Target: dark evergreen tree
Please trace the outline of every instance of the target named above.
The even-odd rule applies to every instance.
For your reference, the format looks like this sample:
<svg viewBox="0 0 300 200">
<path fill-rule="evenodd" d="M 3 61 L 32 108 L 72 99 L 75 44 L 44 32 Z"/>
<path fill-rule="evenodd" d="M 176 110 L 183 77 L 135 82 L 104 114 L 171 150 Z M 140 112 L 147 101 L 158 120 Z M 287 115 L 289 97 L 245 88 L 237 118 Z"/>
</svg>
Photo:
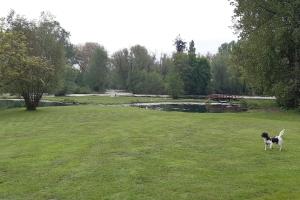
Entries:
<svg viewBox="0 0 300 200">
<path fill-rule="evenodd" d="M 186 42 L 181 39 L 180 35 L 176 37 L 174 44 L 176 48 L 177 53 L 183 53 L 186 49 Z"/>
</svg>

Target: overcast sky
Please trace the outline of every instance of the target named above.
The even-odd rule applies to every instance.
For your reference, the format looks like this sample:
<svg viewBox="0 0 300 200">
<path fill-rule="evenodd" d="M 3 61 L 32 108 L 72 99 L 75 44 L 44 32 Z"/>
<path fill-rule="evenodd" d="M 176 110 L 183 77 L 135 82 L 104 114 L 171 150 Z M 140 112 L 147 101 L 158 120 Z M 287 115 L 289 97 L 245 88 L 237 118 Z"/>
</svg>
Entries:
<svg viewBox="0 0 300 200">
<path fill-rule="evenodd" d="M 137 44 L 140 44 L 147 47 L 150 52 L 158 54 L 163 52 L 170 53 L 174 51 L 173 41 L 179 33 L 185 41 L 195 40 L 197 52 L 205 55 L 207 52 L 216 53 L 218 48 L 222 43 L 236 40 L 237 36 L 233 34 L 231 17 L 233 13 L 233 9 L 229 4 L 228 0 L 79 0 L 2 0 L 0 8 L 0 16 L 3 17 L 7 15 L 10 9 L 14 9 L 18 14 L 22 14 L 29 18 L 38 18 L 41 11 L 48 11 L 53 14 L 65 29 L 71 33 L 71 42 L 75 44 L 89 42 L 97 42 L 104 46 L 110 54 L 117 50 Z"/>
</svg>

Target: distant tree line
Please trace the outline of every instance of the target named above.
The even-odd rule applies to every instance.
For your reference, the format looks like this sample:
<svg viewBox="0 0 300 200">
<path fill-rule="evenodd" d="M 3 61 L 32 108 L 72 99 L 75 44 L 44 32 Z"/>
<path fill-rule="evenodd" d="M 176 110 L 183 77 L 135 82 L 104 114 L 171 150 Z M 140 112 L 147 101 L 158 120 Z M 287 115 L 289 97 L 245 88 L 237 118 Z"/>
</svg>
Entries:
<svg viewBox="0 0 300 200">
<path fill-rule="evenodd" d="M 143 46 L 137 45 L 127 48 L 115 52 L 109 57 L 104 47 L 96 43 L 89 42 L 82 45 L 74 45 L 74 64 L 78 68 L 67 68 L 65 75 L 65 86 L 56 95 L 63 95 L 67 93 L 80 93 L 103 92 L 107 89 L 116 89 L 123 90 L 139 94 L 169 94 L 176 98 L 182 95 L 205 95 L 211 93 L 242 94 L 249 94 L 250 90 L 238 70 L 230 61 L 234 42 L 228 44 L 224 43 L 220 48 L 218 53 L 210 57 L 206 56 L 197 55 L 194 41 L 192 40 L 187 48 L 187 42 L 183 41 L 179 36 L 174 41 L 175 51 L 171 56 L 164 54 L 158 59 Z"/>
<path fill-rule="evenodd" d="M 103 92 L 107 89 L 118 89 L 140 94 L 169 94 L 174 98 L 178 98 L 183 95 L 204 95 L 213 93 L 276 95 L 279 105 L 287 107 L 297 107 L 299 103 L 299 38 L 296 12 L 299 4 L 284 5 L 258 1 L 236 0 L 231 2 L 235 7 L 235 16 L 237 20 L 235 27 L 240 33 L 240 39 L 236 42 L 225 43 L 220 46 L 216 54 L 204 56 L 197 54 L 194 41 L 186 42 L 179 35 L 174 42 L 174 51 L 172 55 L 163 54 L 158 58 L 141 45 L 136 45 L 129 48 L 122 49 L 109 56 L 105 48 L 99 44 L 90 42 L 80 45 L 71 44 L 69 40 L 70 34 L 60 26 L 53 16 L 43 13 L 38 20 L 29 20 L 12 12 L 0 22 L 0 92 L 7 92 L 19 95 L 23 97 L 28 110 L 35 110 L 44 93 L 51 93 L 57 95 L 64 95 L 70 93 L 80 93 Z M 283 7 L 287 5 L 293 7 L 292 11 L 284 9 L 278 10 L 279 6 Z M 257 12 L 255 16 L 247 15 Z M 279 22 L 281 29 L 277 26 Z"/>
</svg>

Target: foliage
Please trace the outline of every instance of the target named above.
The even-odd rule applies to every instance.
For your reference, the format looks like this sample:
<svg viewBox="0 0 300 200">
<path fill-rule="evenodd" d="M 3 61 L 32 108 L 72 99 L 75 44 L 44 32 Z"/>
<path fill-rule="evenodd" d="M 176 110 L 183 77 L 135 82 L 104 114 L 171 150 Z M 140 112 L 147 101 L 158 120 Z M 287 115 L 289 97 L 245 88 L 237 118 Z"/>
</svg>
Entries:
<svg viewBox="0 0 300 200">
<path fill-rule="evenodd" d="M 136 94 L 163 94 L 164 92 L 164 84 L 162 78 L 159 73 L 153 72 L 149 72 L 149 73 L 145 71 L 137 71 L 135 72 L 131 72 L 129 78 L 129 84 L 128 82 L 129 91 L 131 91 Z"/>
<path fill-rule="evenodd" d="M 128 77 L 130 70 L 129 53 L 128 49 L 125 49 L 118 51 L 113 54 L 111 60 L 113 67 L 114 67 L 112 72 L 114 73 L 114 77 L 113 84 L 116 88 L 121 89 L 128 89 L 128 84 L 127 86 L 128 81 Z"/>
<path fill-rule="evenodd" d="M 176 53 L 173 55 L 174 69 L 173 73 L 178 73 L 178 74 L 183 82 L 184 88 L 184 93 L 189 95 L 193 95 L 206 94 L 208 89 L 208 87 L 210 80 L 211 75 L 210 72 L 210 65 L 207 59 L 196 55 L 196 50 L 194 46 L 194 42 L 192 41 L 191 40 L 189 49 L 188 54 L 184 52 Z"/>
<path fill-rule="evenodd" d="M 168 74 L 166 85 L 167 90 L 169 95 L 171 95 L 173 99 L 176 99 L 180 97 L 180 95 L 182 95 L 184 91 L 184 83 L 181 78 L 179 74 L 174 70 L 172 70 L 171 73 Z"/>
<path fill-rule="evenodd" d="M 188 85 L 190 80 L 191 70 L 192 72 L 192 67 L 190 66 L 189 59 L 188 55 L 185 53 L 177 53 L 173 54 L 174 69 L 171 72 L 171 77 L 180 77 L 180 80 L 183 81 L 183 90 L 184 94 L 188 89 Z M 176 76 L 173 74 L 177 73 L 177 75 Z"/>
<path fill-rule="evenodd" d="M 284 83 L 280 82 L 276 84 L 275 85 L 273 89 L 276 97 L 277 103 L 285 108 L 292 108 L 299 103 L 298 101 L 299 97 L 297 95 L 296 97 L 297 91 L 296 92 L 297 88 L 296 87 L 292 82 L 291 85 L 285 85 Z"/>
<path fill-rule="evenodd" d="M 67 65 L 64 70 L 63 75 L 63 83 L 61 87 L 62 88 L 57 89 L 56 93 L 54 94 L 57 96 L 63 96 L 67 94 L 74 93 L 77 91 L 79 86 L 78 86 L 76 82 L 80 74 L 80 71 L 77 69 L 71 66 Z"/>
<path fill-rule="evenodd" d="M 95 49 L 95 51 L 89 62 L 89 64 L 86 72 L 85 75 L 86 82 L 88 85 L 93 91 L 102 92 L 104 91 L 107 85 L 108 64 L 108 56 L 106 51 L 103 46 L 99 48 Z"/>
<path fill-rule="evenodd" d="M 235 28 L 239 33 L 240 39 L 239 44 L 235 52 L 236 57 L 235 61 L 241 66 L 254 88 L 266 94 L 275 95 L 280 98 L 279 102 L 282 106 L 289 107 L 295 107 L 299 106 L 300 90 L 300 41 L 299 37 L 300 33 L 300 25 L 299 20 L 300 4 L 300 0 L 286 1 L 271 1 L 249 0 L 232 0 L 231 3 L 235 6 L 234 13 L 234 17 L 236 21 Z"/>
<path fill-rule="evenodd" d="M 188 94 L 193 94 L 200 95 L 207 94 L 208 92 L 208 87 L 210 80 L 211 76 L 210 71 L 210 65 L 207 59 L 203 57 L 197 57 L 192 65 L 191 76 L 190 75 L 191 78 L 189 82 L 189 87 Z"/>
<path fill-rule="evenodd" d="M 88 94 L 92 93 L 91 89 L 87 86 L 78 86 L 74 92 L 76 94 Z"/>
<path fill-rule="evenodd" d="M 148 94 L 164 94 L 165 92 L 164 83 L 162 77 L 159 73 L 155 72 L 145 73 L 145 80 L 142 87 L 145 93 Z"/>
<path fill-rule="evenodd" d="M 159 67 L 158 71 L 162 76 L 164 80 L 170 72 L 174 67 L 174 64 L 172 58 L 168 57 L 165 53 L 160 59 Z"/>
<path fill-rule="evenodd" d="M 180 36 L 180 35 L 176 37 L 174 44 L 176 48 L 177 53 L 183 53 L 186 49 L 186 42 L 184 41 L 183 40 Z"/>
<path fill-rule="evenodd" d="M 75 63 L 77 63 L 79 65 L 81 73 L 82 72 L 86 72 L 88 68 L 89 63 L 96 50 L 97 49 L 102 47 L 97 43 L 89 42 L 87 42 L 83 45 L 77 45 L 75 48 Z"/>
<path fill-rule="evenodd" d="M 136 45 L 130 48 L 130 50 L 124 49 L 120 51 L 115 52 L 112 57 L 112 63 L 113 67 L 112 71 L 113 75 L 112 75 L 114 83 L 112 85 L 116 86 L 119 89 L 125 89 L 134 93 L 140 93 L 159 94 L 164 91 L 162 81 L 160 75 L 155 73 L 155 57 L 147 52 L 149 51 L 144 47 L 139 45 Z"/>
<path fill-rule="evenodd" d="M 278 106 L 276 102 L 276 100 L 270 99 L 241 99 L 233 103 L 237 103 L 239 104 L 244 108 L 248 109 L 249 110 L 264 110 L 279 111 Z"/>
<path fill-rule="evenodd" d="M 136 45 L 130 48 L 130 55 L 129 59 L 130 67 L 131 71 L 146 70 L 144 71 L 150 72 L 151 71 L 151 67 L 153 66 L 155 61 L 155 57 L 149 54 L 147 49 L 145 47 L 138 45 Z"/>
<path fill-rule="evenodd" d="M 46 60 L 42 58 L 34 56 L 29 56 L 26 42 L 25 37 L 21 33 L 15 32 L 0 32 L 0 63 L 1 61 L 0 70 L 1 70 L 0 77 L 4 90 L 13 93 L 19 94 L 24 98 L 27 110 L 35 110 L 38 105 L 40 99 L 49 86 L 50 82 L 54 75 L 53 70 L 53 66 Z"/>
<path fill-rule="evenodd" d="M 0 46 L 1 52 L 1 81 L 3 86 L 7 92 L 18 93 L 24 98 L 27 110 L 35 110 L 43 94 L 44 93 L 54 91 L 58 86 L 62 84 L 62 72 L 66 62 L 65 53 L 65 46 L 68 46 L 69 42 L 69 33 L 65 31 L 53 17 L 44 13 L 40 17 L 39 21 L 30 21 L 23 17 L 16 15 L 13 10 L 5 19 L 1 34 L 2 39 L 1 40 L 2 45 Z"/>
<path fill-rule="evenodd" d="M 233 54 L 232 52 L 236 44 L 233 40 L 232 42 L 228 43 L 223 43 L 219 48 L 218 53 L 211 58 L 211 64 L 212 84 L 212 88 L 213 92 L 217 93 L 234 94 L 247 94 L 249 89 L 244 78 L 241 73 L 241 69 L 235 65 L 232 61 Z"/>
</svg>

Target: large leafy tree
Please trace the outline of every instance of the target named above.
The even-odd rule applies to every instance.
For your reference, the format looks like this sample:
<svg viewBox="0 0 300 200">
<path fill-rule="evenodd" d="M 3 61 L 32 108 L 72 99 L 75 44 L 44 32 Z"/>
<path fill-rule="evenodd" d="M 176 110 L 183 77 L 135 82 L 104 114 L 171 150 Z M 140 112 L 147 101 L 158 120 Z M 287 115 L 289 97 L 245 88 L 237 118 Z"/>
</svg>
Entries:
<svg viewBox="0 0 300 200">
<path fill-rule="evenodd" d="M 148 50 L 144 47 L 139 45 L 135 45 L 130 48 L 130 55 L 129 59 L 131 71 L 144 70 L 145 70 L 148 72 L 150 72 L 153 66 L 155 61 L 155 57 L 154 56 L 149 54 Z"/>
<path fill-rule="evenodd" d="M 129 57 L 129 53 L 128 49 L 125 48 L 125 49 L 115 52 L 112 56 L 111 61 L 113 65 L 113 72 L 115 73 L 115 77 L 114 84 L 118 89 L 128 89 L 127 80 L 128 82 L 128 77 L 130 69 Z"/>
<path fill-rule="evenodd" d="M 80 70 L 72 66 L 68 65 L 66 65 L 63 72 L 63 83 L 60 87 L 55 93 L 56 96 L 63 96 L 67 94 L 73 93 L 79 90 L 78 78 L 80 77 Z"/>
<path fill-rule="evenodd" d="M 296 107 L 299 105 L 300 91 L 300 27 L 300 0 L 283 1 L 262 0 L 231 0 L 231 4 L 235 6 L 234 12 L 235 28 L 239 34 L 240 40 L 235 51 L 235 60 L 242 68 L 254 87 L 267 94 L 276 95 L 278 101 L 282 106 L 289 107 Z"/>
<path fill-rule="evenodd" d="M 86 72 L 90 61 L 96 50 L 97 49 L 102 47 L 97 43 L 91 42 L 87 42 L 83 45 L 77 45 L 75 48 L 75 62 L 79 65 L 81 72 Z"/>
<path fill-rule="evenodd" d="M 0 32 L 0 78 L 3 89 L 8 92 L 20 94 L 24 99 L 27 110 L 35 110 L 43 94 L 49 86 L 50 82 L 54 75 L 53 66 L 50 62 L 43 58 L 29 55 L 28 54 L 27 44 L 25 36 L 20 33 L 16 32 Z"/>
<path fill-rule="evenodd" d="M 163 79 L 165 79 L 170 72 L 172 68 L 173 69 L 174 68 L 174 64 L 172 58 L 168 56 L 165 54 L 163 54 L 160 59 L 160 61 L 158 66 L 158 70 L 161 75 L 162 75 Z"/>
<path fill-rule="evenodd" d="M 208 90 L 208 86 L 211 78 L 210 67 L 210 65 L 208 61 L 205 57 L 196 57 L 196 59 L 193 65 L 192 64 L 191 78 L 189 86 L 190 86 L 189 94 L 193 94 L 200 95 L 207 94 Z"/>
<path fill-rule="evenodd" d="M 176 69 L 171 73 L 178 73 L 177 77 L 179 76 L 183 84 L 185 94 L 192 95 L 206 94 L 208 89 L 208 85 L 210 81 L 210 65 L 207 59 L 203 57 L 196 55 L 196 50 L 195 46 L 194 41 L 191 41 L 189 45 L 188 52 L 178 50 L 178 46 L 175 44 L 177 52 L 173 56 L 174 68 Z M 174 80 L 175 75 L 172 75 Z M 176 86 L 181 85 L 180 83 Z"/>
<path fill-rule="evenodd" d="M 210 67 L 209 61 L 204 57 L 198 56 L 196 54 L 196 50 L 195 45 L 193 40 L 189 43 L 188 57 L 190 68 L 190 70 L 188 74 L 189 79 L 187 83 L 186 90 L 187 94 L 206 94 L 208 91 L 208 86 L 211 78 Z"/>
<path fill-rule="evenodd" d="M 154 56 L 150 54 L 146 48 L 140 45 L 134 45 L 129 50 L 125 49 L 115 52 L 112 56 L 111 62 L 112 64 L 113 81 L 113 85 L 119 89 L 125 89 L 134 93 L 139 93 L 160 94 L 164 92 L 164 86 L 161 75 L 157 72 L 160 72 L 159 66 L 156 62 Z"/>
<path fill-rule="evenodd" d="M 143 86 L 145 81 L 146 81 L 144 74 L 153 71 L 153 67 L 155 63 L 155 57 L 151 55 L 145 47 L 139 45 L 135 45 L 130 48 L 129 57 L 129 63 L 130 69 L 128 75 L 127 82 L 128 90 L 135 93 L 144 93 L 147 91 L 143 91 Z"/>
<path fill-rule="evenodd" d="M 86 74 L 86 81 L 91 89 L 95 91 L 100 92 L 104 91 L 107 84 L 108 66 L 108 57 L 107 52 L 104 48 L 104 47 L 99 46 L 101 47 L 95 49 L 94 53 L 89 62 L 89 63 Z"/>
<path fill-rule="evenodd" d="M 1 33 L 0 47 L 1 61 L 1 81 L 3 85 L 3 89 L 8 92 L 18 93 L 24 98 L 27 110 L 35 110 L 39 102 L 42 97 L 43 93 L 53 91 L 60 85 L 62 78 L 62 73 L 66 64 L 65 47 L 69 46 L 68 34 L 52 16 L 42 13 L 41 18 L 37 21 L 31 21 L 17 15 L 12 11 L 4 21 Z"/>
<path fill-rule="evenodd" d="M 219 47 L 218 52 L 218 53 L 214 55 L 211 59 L 211 64 L 212 84 L 212 88 L 213 92 L 219 93 L 234 94 L 244 94 L 248 92 L 248 88 L 245 81 L 243 76 L 242 75 L 239 67 L 234 65 L 232 61 L 232 52 L 236 44 L 233 40 L 232 42 L 228 43 L 224 43 Z"/>
</svg>

